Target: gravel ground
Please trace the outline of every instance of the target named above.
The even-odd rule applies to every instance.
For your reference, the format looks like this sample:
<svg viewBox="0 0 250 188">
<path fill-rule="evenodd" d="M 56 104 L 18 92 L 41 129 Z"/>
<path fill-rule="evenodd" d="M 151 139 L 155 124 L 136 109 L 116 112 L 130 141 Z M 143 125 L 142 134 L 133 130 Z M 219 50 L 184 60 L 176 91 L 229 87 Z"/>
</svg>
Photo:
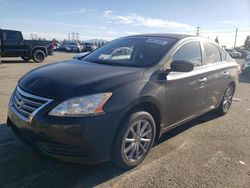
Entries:
<svg viewBox="0 0 250 188">
<path fill-rule="evenodd" d="M 16 59 L 4 60 L 0 67 L 0 166 L 0 187 L 111 187 L 215 187 L 250 187 L 250 100 L 250 77 L 240 76 L 238 85 L 232 107 L 228 114 L 222 117 L 209 113 L 202 116 L 171 131 L 164 135 L 159 144 L 154 147 L 145 161 L 138 167 L 129 171 L 122 171 L 117 168 L 108 162 L 101 164 L 89 166 L 67 164 L 55 161 L 48 161 L 37 157 L 29 150 L 17 142 L 13 137 L 9 129 L 5 124 L 8 101 L 10 95 L 20 77 L 30 70 L 41 65 L 65 59 L 70 59 L 74 54 L 60 53 L 54 55 L 47 58 L 45 63 L 41 64 L 31 63 L 24 63 Z"/>
</svg>

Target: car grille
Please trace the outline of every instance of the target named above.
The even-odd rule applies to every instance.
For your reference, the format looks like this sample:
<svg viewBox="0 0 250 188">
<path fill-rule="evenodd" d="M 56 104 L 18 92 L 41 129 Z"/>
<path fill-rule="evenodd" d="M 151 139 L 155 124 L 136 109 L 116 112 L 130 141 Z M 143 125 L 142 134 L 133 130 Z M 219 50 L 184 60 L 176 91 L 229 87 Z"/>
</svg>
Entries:
<svg viewBox="0 0 250 188">
<path fill-rule="evenodd" d="M 30 94 L 17 87 L 12 97 L 11 103 L 11 107 L 12 109 L 19 117 L 28 122 L 30 118 L 31 118 L 41 109 L 53 100 L 46 98 Z"/>
</svg>

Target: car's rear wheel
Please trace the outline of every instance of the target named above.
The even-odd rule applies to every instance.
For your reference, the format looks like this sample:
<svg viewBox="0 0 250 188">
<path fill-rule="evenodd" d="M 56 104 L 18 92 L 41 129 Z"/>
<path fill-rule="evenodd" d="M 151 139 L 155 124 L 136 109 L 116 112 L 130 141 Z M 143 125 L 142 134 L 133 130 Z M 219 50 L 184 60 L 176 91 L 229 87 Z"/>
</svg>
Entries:
<svg viewBox="0 0 250 188">
<path fill-rule="evenodd" d="M 24 56 L 21 57 L 25 62 L 31 60 L 31 57 Z"/>
<path fill-rule="evenodd" d="M 116 139 L 114 143 L 113 154 L 113 160 L 115 164 L 124 169 L 128 169 L 136 166 L 142 162 L 148 154 L 154 142 L 156 129 L 155 124 L 154 118 L 147 112 L 142 111 L 140 112 L 136 112 L 131 115 L 123 122 L 117 135 L 116 134 Z"/>
<path fill-rule="evenodd" d="M 232 103 L 235 90 L 235 87 L 231 85 L 229 85 L 225 91 L 221 102 L 219 108 L 217 109 L 217 113 L 221 114 L 222 115 L 226 114 L 229 110 L 231 106 Z"/>
<path fill-rule="evenodd" d="M 41 63 L 45 60 L 46 56 L 45 53 L 41 50 L 35 50 L 35 53 L 34 51 L 32 59 L 37 63 Z"/>
</svg>

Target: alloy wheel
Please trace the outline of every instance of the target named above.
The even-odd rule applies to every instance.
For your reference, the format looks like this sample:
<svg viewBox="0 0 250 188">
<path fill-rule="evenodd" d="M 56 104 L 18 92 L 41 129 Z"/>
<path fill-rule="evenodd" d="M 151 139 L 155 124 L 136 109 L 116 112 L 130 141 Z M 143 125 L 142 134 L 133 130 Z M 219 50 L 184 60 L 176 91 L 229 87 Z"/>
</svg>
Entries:
<svg viewBox="0 0 250 188">
<path fill-rule="evenodd" d="M 36 54 L 36 58 L 38 61 L 42 61 L 44 58 L 44 54 L 40 52 L 37 52 Z"/>
<path fill-rule="evenodd" d="M 223 111 L 226 112 L 229 110 L 232 103 L 233 98 L 234 90 L 230 85 L 225 92 L 223 100 Z"/>
<path fill-rule="evenodd" d="M 150 148 L 153 139 L 153 135 L 152 126 L 148 120 L 140 120 L 136 122 L 135 122 L 127 131 L 123 140 L 123 146 L 122 148 L 123 154 L 126 160 L 131 163 L 139 161 L 147 152 Z"/>
</svg>

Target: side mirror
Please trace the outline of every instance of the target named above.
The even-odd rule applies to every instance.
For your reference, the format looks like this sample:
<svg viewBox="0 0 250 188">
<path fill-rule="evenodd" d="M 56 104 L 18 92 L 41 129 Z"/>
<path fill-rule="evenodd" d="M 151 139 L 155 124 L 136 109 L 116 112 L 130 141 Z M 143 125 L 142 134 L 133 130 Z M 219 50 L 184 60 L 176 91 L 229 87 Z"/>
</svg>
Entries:
<svg viewBox="0 0 250 188">
<path fill-rule="evenodd" d="M 194 68 L 194 64 L 189 61 L 181 60 L 177 60 L 173 61 L 170 65 L 171 69 L 171 71 L 178 72 L 189 72 L 193 70 Z"/>
</svg>

